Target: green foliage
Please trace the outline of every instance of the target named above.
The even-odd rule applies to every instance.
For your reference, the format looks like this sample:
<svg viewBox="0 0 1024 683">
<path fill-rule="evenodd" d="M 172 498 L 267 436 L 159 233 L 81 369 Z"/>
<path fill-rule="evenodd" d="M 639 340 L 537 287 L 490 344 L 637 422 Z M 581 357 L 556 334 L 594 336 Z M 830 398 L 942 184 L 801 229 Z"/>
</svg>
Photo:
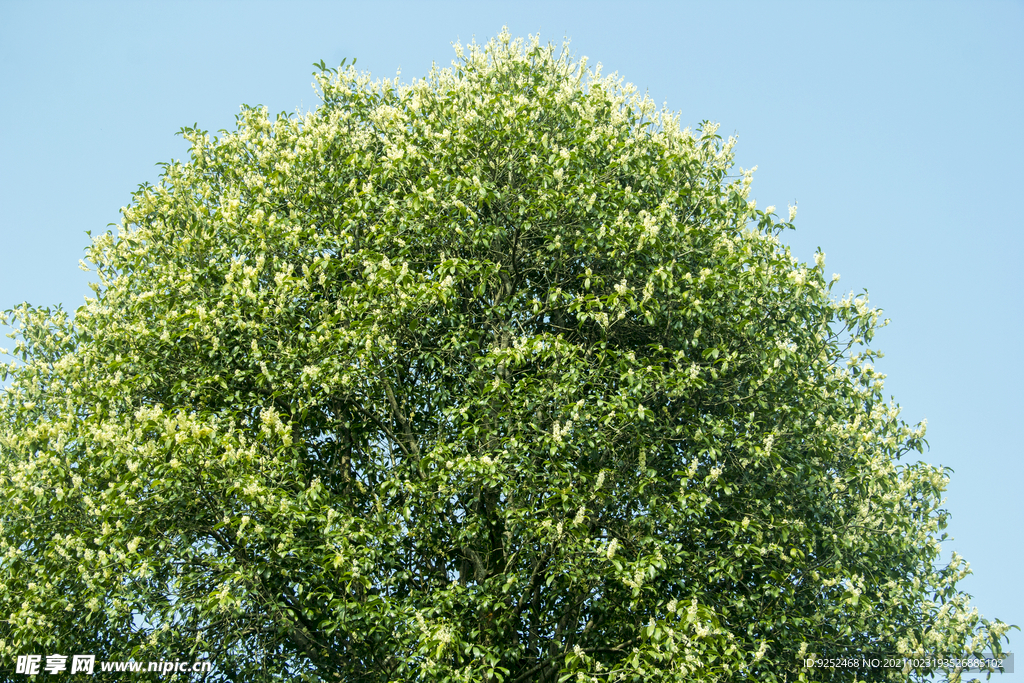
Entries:
<svg viewBox="0 0 1024 683">
<path fill-rule="evenodd" d="M 269 118 L 264 109 L 243 107 L 236 130 L 217 139 L 187 128 L 191 161 L 168 163 L 160 183 L 137 191 L 118 234 L 99 235 L 88 253 L 99 277 L 95 295 L 73 316 L 25 305 L 7 314 L 23 326 L 0 408 L 0 648 L 6 667 L 18 653 L 95 653 L 99 660 L 209 658 L 222 680 L 503 681 L 851 680 L 853 673 L 800 667 L 809 654 L 997 652 L 1006 625 L 981 619 L 955 585 L 968 571 L 959 560 L 937 569 L 945 472 L 899 458 L 922 447 L 923 429 L 901 423 L 870 363 L 878 313 L 861 297 L 833 298 L 820 253 L 814 265 L 798 263 L 776 237 L 789 223 L 749 201 L 750 172 L 730 177 L 731 146 L 706 122 L 693 134 L 630 87 L 552 49 L 503 35 L 483 47 L 456 48 L 459 62 L 410 85 L 371 81 L 352 67 L 320 71 L 323 105 L 307 115 Z"/>
</svg>

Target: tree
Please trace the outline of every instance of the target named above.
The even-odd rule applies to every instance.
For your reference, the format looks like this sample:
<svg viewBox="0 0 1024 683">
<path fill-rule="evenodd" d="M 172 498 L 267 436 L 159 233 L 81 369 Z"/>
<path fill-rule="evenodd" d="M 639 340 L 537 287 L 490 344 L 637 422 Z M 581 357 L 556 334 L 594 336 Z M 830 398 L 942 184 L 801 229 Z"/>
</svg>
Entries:
<svg viewBox="0 0 1024 683">
<path fill-rule="evenodd" d="M 557 50 L 503 34 L 485 46 L 456 47 L 459 62 L 409 85 L 319 65 L 323 105 L 308 114 L 269 118 L 265 109 L 243 107 L 236 130 L 216 138 L 189 127 L 190 161 L 168 163 L 159 185 L 139 188 L 118 232 L 97 236 L 88 254 L 98 276 L 96 295 L 74 314 L 22 305 L 7 314 L 22 326 L 0 410 L 3 504 L 0 555 L 0 647 L 5 658 L 35 650 L 94 652 L 101 661 L 208 657 L 216 667 L 209 680 L 500 681 L 850 680 L 853 671 L 801 668 L 812 654 L 998 652 L 1007 625 L 981 619 L 955 585 L 968 571 L 960 560 L 936 569 L 945 471 L 901 456 L 922 448 L 924 429 L 900 422 L 896 405 L 885 402 L 870 343 L 880 317 L 863 296 L 833 299 L 820 253 L 813 264 L 799 263 L 777 237 L 790 223 L 748 201 L 751 173 L 730 176 L 732 147 L 705 121 L 695 134 L 626 85 Z M 862 679 L 900 679 L 897 671 L 861 671 Z"/>
</svg>

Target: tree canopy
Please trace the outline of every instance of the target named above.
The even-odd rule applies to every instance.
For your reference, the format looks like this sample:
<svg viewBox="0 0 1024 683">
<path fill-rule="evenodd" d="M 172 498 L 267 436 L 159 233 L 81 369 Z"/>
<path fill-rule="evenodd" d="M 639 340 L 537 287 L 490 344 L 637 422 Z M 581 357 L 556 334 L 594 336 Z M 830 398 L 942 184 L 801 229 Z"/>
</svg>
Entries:
<svg viewBox="0 0 1024 683">
<path fill-rule="evenodd" d="M 749 199 L 751 172 L 732 173 L 732 148 L 707 121 L 692 131 L 619 79 L 562 50 L 502 34 L 485 45 L 456 46 L 457 62 L 408 85 L 320 64 L 321 105 L 307 114 L 270 117 L 263 107 L 243 107 L 235 130 L 216 137 L 189 127 L 190 159 L 168 163 L 158 184 L 139 187 L 116 234 L 98 235 L 87 253 L 96 273 L 95 296 L 74 313 L 22 305 L 6 314 L 20 328 L 0 406 L 0 655 L 82 651 L 110 661 L 205 657 L 215 665 L 209 681 L 713 681 L 852 680 L 853 671 L 803 668 L 812 655 L 998 652 L 1007 625 L 982 619 L 957 587 L 967 564 L 938 565 L 945 470 L 902 457 L 923 447 L 924 428 L 901 422 L 897 404 L 885 401 L 870 342 L 882 320 L 863 295 L 833 295 L 821 252 L 812 264 L 798 262 L 778 236 L 793 224 Z M 903 679 L 899 671 L 859 671 L 861 679 Z"/>
</svg>

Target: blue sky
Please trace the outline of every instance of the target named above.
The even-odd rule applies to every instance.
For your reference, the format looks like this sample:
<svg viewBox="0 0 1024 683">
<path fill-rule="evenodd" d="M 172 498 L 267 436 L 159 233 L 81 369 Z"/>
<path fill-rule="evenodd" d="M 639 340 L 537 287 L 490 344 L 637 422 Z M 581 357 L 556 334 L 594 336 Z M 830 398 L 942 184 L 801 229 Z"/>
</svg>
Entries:
<svg viewBox="0 0 1024 683">
<path fill-rule="evenodd" d="M 310 66 L 321 59 L 334 66 L 347 56 L 378 77 L 425 75 L 433 61 L 447 66 L 454 57 L 451 41 L 487 40 L 507 24 L 513 36 L 539 32 L 544 42 L 572 38 L 572 48 L 666 103 L 693 127 L 705 118 L 722 123 L 721 134 L 738 134 L 737 166 L 758 166 L 752 192 L 760 206 L 799 203 L 797 230 L 784 236 L 804 261 L 820 246 L 827 253 L 826 270 L 841 273 L 843 291 L 866 290 L 893 321 L 875 340 L 887 356 L 877 364 L 910 423 L 928 418 L 930 449 L 923 459 L 955 469 L 948 497 L 953 540 L 942 545 L 967 557 L 976 573 L 962 583 L 984 615 L 1024 626 L 1024 593 L 1016 580 L 1024 555 L 1024 461 L 1021 444 L 1024 335 L 1021 297 L 1024 249 L 1021 200 L 1024 183 L 1024 1 L 924 2 L 515 2 L 28 2 L 0 1 L 0 310 L 20 303 L 81 305 L 89 276 L 76 268 L 91 231 L 103 232 L 140 183 L 158 179 L 158 162 L 185 156 L 186 144 L 173 133 L 194 122 L 211 131 L 232 127 L 240 103 L 265 104 L 274 112 L 316 107 Z M 1022 637 L 1011 631 L 1011 648 Z"/>
</svg>

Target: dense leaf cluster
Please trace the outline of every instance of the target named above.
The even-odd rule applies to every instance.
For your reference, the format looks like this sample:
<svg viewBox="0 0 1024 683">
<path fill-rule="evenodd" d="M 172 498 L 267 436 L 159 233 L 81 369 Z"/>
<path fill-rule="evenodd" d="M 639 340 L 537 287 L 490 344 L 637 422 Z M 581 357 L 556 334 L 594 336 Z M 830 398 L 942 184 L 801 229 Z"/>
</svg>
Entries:
<svg viewBox="0 0 1024 683">
<path fill-rule="evenodd" d="M 91 652 L 100 660 L 210 658 L 216 680 L 496 681 L 848 680 L 853 672 L 801 668 L 812 654 L 996 651 L 1005 625 L 981 619 L 954 585 L 967 569 L 958 561 L 936 569 L 943 470 L 898 459 L 922 444 L 923 429 L 907 427 L 883 396 L 868 344 L 879 318 L 863 297 L 832 298 L 820 254 L 813 265 L 798 263 L 776 237 L 789 224 L 748 200 L 750 173 L 730 177 L 731 147 L 707 122 L 693 133 L 623 84 L 552 49 L 502 36 L 485 46 L 457 47 L 458 63 L 411 85 L 371 81 L 351 67 L 320 72 L 323 105 L 307 115 L 269 118 L 262 108 L 243 108 L 236 131 L 215 139 L 189 128 L 190 161 L 168 164 L 160 184 L 139 189 L 118 234 L 95 238 L 96 296 L 74 315 L 23 306 L 10 314 L 22 324 L 10 386 L 0 401 L 0 644 L 5 668 L 18 653 Z"/>
</svg>

